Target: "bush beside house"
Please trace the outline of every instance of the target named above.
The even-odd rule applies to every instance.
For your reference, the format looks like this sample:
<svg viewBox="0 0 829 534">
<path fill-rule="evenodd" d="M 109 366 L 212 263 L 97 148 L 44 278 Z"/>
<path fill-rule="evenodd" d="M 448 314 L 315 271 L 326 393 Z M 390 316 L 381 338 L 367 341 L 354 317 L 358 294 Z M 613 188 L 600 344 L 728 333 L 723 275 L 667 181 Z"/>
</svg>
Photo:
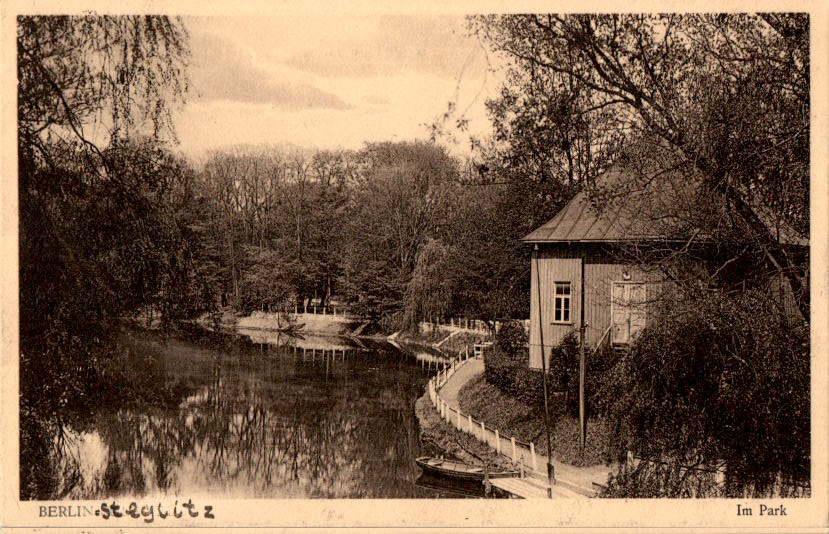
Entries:
<svg viewBox="0 0 829 534">
<path fill-rule="evenodd" d="M 542 371 L 528 367 L 528 354 L 527 335 L 522 325 L 517 322 L 507 322 L 499 330 L 492 349 L 484 355 L 486 382 L 493 385 L 502 392 L 527 404 L 535 406 L 543 404 L 543 394 Z M 548 394 L 550 401 L 563 402 L 571 415 L 578 416 L 579 404 L 579 340 L 577 332 L 572 332 L 564 338 L 560 344 L 552 348 L 549 361 L 548 374 Z M 605 379 L 605 374 L 616 364 L 617 354 L 605 346 L 596 351 L 586 349 L 587 374 L 585 387 L 589 414 L 596 413 L 593 407 L 601 405 L 596 397 Z"/>
<path fill-rule="evenodd" d="M 543 402 L 542 372 L 528 368 L 527 333 L 519 322 L 505 322 L 500 328 L 495 338 L 495 342 L 492 348 L 486 352 L 484 357 L 486 381 L 496 387 L 502 392 L 516 399 L 529 405 L 535 405 Z M 551 376 L 548 385 L 551 398 L 553 391 L 562 393 L 565 383 L 560 376 Z"/>
</svg>

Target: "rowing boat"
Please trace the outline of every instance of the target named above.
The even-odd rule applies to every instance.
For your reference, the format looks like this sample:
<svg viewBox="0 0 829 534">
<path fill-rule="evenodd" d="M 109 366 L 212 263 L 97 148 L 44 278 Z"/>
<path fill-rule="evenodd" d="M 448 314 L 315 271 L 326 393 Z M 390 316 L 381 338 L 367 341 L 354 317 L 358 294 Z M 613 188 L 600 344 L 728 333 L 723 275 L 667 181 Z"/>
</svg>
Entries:
<svg viewBox="0 0 829 534">
<path fill-rule="evenodd" d="M 430 457 L 420 457 L 415 460 L 417 464 L 426 473 L 466 480 L 476 480 L 483 481 L 486 475 L 490 478 L 499 478 L 516 477 L 520 475 L 517 471 L 486 471 L 484 467 L 471 465 L 460 462 Z"/>
</svg>

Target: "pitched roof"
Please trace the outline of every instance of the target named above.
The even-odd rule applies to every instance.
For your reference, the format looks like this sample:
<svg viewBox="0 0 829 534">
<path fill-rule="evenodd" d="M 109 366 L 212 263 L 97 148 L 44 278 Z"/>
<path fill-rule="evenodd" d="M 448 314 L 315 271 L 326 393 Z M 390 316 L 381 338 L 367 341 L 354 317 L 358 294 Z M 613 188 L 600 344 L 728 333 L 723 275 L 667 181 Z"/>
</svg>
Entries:
<svg viewBox="0 0 829 534">
<path fill-rule="evenodd" d="M 675 215 L 677 202 L 687 202 L 694 188 L 685 178 L 685 185 L 676 179 L 635 180 L 619 166 L 614 166 L 596 179 L 590 190 L 583 189 L 560 211 L 549 221 L 526 236 L 521 240 L 528 243 L 561 242 L 615 242 L 661 238 L 676 231 L 680 224 Z"/>
<path fill-rule="evenodd" d="M 701 209 L 716 209 L 715 204 L 701 197 L 704 189 L 700 187 L 700 176 L 681 172 L 668 172 L 650 177 L 627 171 L 620 165 L 615 165 L 597 178 L 589 189 L 582 190 L 559 212 L 549 221 L 523 238 L 524 243 L 583 242 L 622 242 L 669 239 L 676 240 L 687 239 L 697 231 L 692 220 L 682 220 L 683 215 L 697 213 Z M 808 240 L 799 236 L 786 225 L 776 225 L 776 230 L 783 243 L 809 246 Z M 760 217 L 771 229 L 775 227 L 767 218 Z"/>
</svg>

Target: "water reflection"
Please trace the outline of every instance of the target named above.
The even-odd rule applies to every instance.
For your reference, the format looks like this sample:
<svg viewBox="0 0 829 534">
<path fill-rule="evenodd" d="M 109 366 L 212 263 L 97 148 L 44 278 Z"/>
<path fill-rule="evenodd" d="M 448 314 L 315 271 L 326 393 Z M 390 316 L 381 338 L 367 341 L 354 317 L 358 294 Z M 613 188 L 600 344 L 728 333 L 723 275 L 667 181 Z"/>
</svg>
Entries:
<svg viewBox="0 0 829 534">
<path fill-rule="evenodd" d="M 101 409 L 86 427 L 68 431 L 62 468 L 64 488 L 72 498 L 98 498 L 122 495 L 173 494 L 193 495 L 207 493 L 226 497 L 273 498 L 435 497 L 442 493 L 414 485 L 418 472 L 413 460 L 423 451 L 413 407 L 430 373 L 424 361 L 387 345 L 362 348 L 349 340 L 321 341 L 312 339 L 278 339 L 195 333 L 167 339 L 143 332 L 127 332 L 123 341 L 140 374 L 144 365 L 154 366 L 153 375 L 164 377 L 162 386 L 177 393 L 176 403 L 144 405 L 128 409 Z"/>
</svg>

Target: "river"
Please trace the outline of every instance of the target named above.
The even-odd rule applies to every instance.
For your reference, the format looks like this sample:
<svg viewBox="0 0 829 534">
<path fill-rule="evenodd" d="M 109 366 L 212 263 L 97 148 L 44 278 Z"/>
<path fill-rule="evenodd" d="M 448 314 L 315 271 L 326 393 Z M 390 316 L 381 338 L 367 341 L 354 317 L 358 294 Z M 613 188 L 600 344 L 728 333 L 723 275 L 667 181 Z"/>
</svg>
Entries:
<svg viewBox="0 0 829 534">
<path fill-rule="evenodd" d="M 244 334 L 221 334 L 198 330 L 167 336 L 139 330 L 127 330 L 121 341 L 127 353 L 122 361 L 139 380 L 152 379 L 160 393 L 157 401 L 143 402 L 140 408 L 101 407 L 82 429 L 69 430 L 65 450 L 63 482 L 69 498 L 100 498 L 125 496 L 209 494 L 229 498 L 391 498 L 458 497 L 458 492 L 418 482 L 417 456 L 436 452 L 421 440 L 413 406 L 436 367 L 435 357 L 385 343 L 311 337 L 302 339 L 255 331 Z"/>
</svg>

